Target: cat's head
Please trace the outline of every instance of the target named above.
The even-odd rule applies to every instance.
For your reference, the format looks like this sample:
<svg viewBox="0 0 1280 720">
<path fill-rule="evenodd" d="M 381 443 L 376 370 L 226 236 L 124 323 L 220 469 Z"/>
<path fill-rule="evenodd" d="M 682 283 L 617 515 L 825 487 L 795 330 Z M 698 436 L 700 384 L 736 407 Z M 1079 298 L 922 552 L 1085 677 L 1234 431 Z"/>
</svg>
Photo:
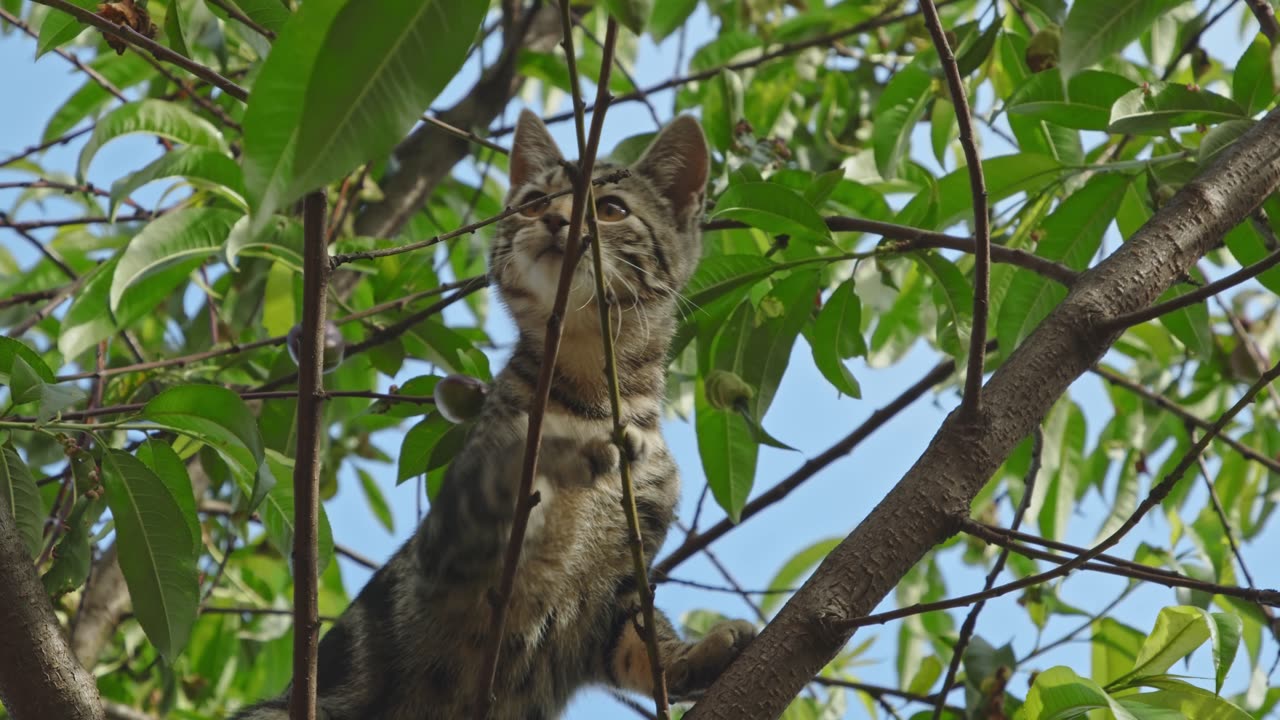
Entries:
<svg viewBox="0 0 1280 720">
<path fill-rule="evenodd" d="M 621 307 L 655 305 L 672 301 L 692 274 L 700 256 L 700 226 L 709 167 L 708 147 L 698 122 L 683 115 L 665 126 L 640 159 L 629 167 L 630 175 L 616 183 L 595 186 L 596 204 L 606 286 Z M 504 219 L 499 225 L 490 260 L 490 275 L 519 321 L 544 316 L 551 309 L 559 279 L 571 212 L 572 194 L 566 194 Z M 559 149 L 538 116 L 526 110 L 520 115 L 510 156 L 508 206 L 518 205 L 571 188 L 572 182 Z M 570 312 L 587 307 L 595 295 L 591 256 L 587 254 L 578 264 L 570 295 Z M 593 175 L 598 178 L 619 168 L 597 162 Z M 581 234 L 589 233 L 585 223 Z"/>
</svg>

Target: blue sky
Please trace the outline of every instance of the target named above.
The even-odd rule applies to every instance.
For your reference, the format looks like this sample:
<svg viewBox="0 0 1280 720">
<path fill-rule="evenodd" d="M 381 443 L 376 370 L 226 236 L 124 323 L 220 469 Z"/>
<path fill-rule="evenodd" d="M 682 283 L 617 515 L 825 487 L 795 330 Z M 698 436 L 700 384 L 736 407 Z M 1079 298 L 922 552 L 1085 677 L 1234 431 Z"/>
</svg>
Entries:
<svg viewBox="0 0 1280 720">
<path fill-rule="evenodd" d="M 745 588 L 765 587 L 779 567 L 796 551 L 822 539 L 845 537 L 915 461 L 959 396 L 952 390 L 920 399 L 846 458 L 836 462 L 793 493 L 717 543 L 714 550 Z M 757 492 L 789 474 L 807 458 L 824 450 L 922 376 L 939 358 L 920 346 L 892 368 L 872 369 L 859 360 L 849 364 L 864 390 L 861 400 L 841 399 L 813 366 L 808 346 L 801 340 L 765 423 L 772 435 L 801 449 L 799 453 L 763 449 L 757 474 Z M 83 81 L 66 62 L 51 53 L 33 64 L 34 42 L 18 32 L 0 38 L 0 96 L 8 106 L 0 116 L 0 157 L 37 142 L 47 118 Z M 396 533 L 389 534 L 371 518 L 353 473 L 344 471 L 339 494 L 326 503 L 336 539 L 375 559 L 386 559 L 409 535 L 416 522 L 414 482 L 396 487 L 393 467 L 368 466 L 385 490 L 396 517 Z M 995 646 L 1012 641 L 1020 656 L 1035 644 L 1035 630 L 1013 596 L 988 603 L 977 632 Z M 658 589 L 658 605 L 674 618 L 691 609 L 704 608 L 754 620 L 752 612 L 735 596 L 665 584 Z M 685 478 L 681 517 L 688 521 L 704 481 L 692 426 L 679 420 L 666 423 L 666 435 Z M 153 141 L 131 138 L 109 144 L 95 159 L 89 179 L 102 186 L 147 162 L 156 152 Z M 859 631 L 855 644 L 874 634 L 879 639 L 865 655 L 860 680 L 897 687 L 894 665 L 897 624 Z M 1100 608 L 1125 585 L 1117 578 L 1076 573 L 1063 587 L 1063 600 L 1086 609 Z M 1136 592 L 1114 617 L 1148 631 L 1158 608 L 1177 603 L 1173 591 L 1146 587 Z M 636 103 L 610 111 L 601 147 L 608 148 L 624 137 L 655 129 L 647 112 Z M 1071 390 L 1085 410 L 1090 438 L 1102 427 L 1111 411 L 1099 381 L 1087 374 Z M 635 73 L 642 85 L 665 79 L 674 63 L 675 41 L 655 49 L 647 39 L 641 41 L 641 62 Z M 1068 541 L 1088 545 L 1109 510 L 1093 494 L 1073 516 Z M 568 719 L 634 716 L 600 692 L 586 692 L 573 702 Z M 1280 546 L 1280 532 L 1273 528 L 1246 550 L 1260 585 L 1280 586 L 1275 563 L 1265 564 L 1262 549 Z M 1209 35 L 1209 53 L 1233 63 L 1242 49 L 1234 13 Z M 962 566 L 953 550 L 945 557 L 950 595 L 978 590 L 984 571 Z M 1117 554 L 1130 552 L 1140 538 L 1167 545 L 1168 533 L 1164 520 L 1146 519 Z M 1039 668 L 1063 662 L 1087 673 L 1087 645 L 1070 645 L 1040 661 Z M 677 577 L 724 584 L 701 555 L 675 571 Z M 42 158 L 46 167 L 73 173 L 79 145 L 52 149 Z M 714 29 L 702 14 L 694 18 L 688 41 L 690 52 L 707 40 Z M 31 250 L 13 234 L 0 232 L 0 243 L 29 265 Z M 369 576 L 366 570 L 344 561 L 344 576 L 353 594 Z M 1043 636 L 1050 640 L 1079 621 L 1070 617 L 1051 621 Z M 77 208 L 56 198 L 48 202 L 48 216 L 70 216 Z M 1228 690 L 1239 690 L 1249 682 L 1243 663 L 1228 677 Z M 490 329 L 499 344 L 511 337 L 510 325 L 499 316 Z M 563 148 L 573 147 L 570 123 L 552 127 Z M 435 104 L 442 107 L 470 83 L 466 74 Z M 1206 652 L 1199 652 L 1190 674 L 1210 675 Z M 984 157 L 1010 151 L 994 138 L 985 138 Z M 701 520 L 704 528 L 724 516 L 710 501 Z M 670 114 L 671 92 L 652 97 L 664 117 Z M 1023 694 L 1028 677 L 1025 672 L 1014 678 L 1012 692 Z M 382 436 L 378 444 L 392 451 L 400 446 L 398 437 Z M 847 718 L 866 717 L 862 704 L 852 700 Z M 420 364 L 401 373 L 398 382 L 426 371 Z M 0 191 L 0 209 L 7 209 L 15 194 Z M 155 185 L 137 198 L 152 202 L 157 196 Z M 0 169 L 0 181 L 25 177 Z M 668 548 L 684 539 L 673 527 Z M 1263 653 L 1274 655 L 1277 645 L 1269 639 Z M 495 369 L 506 359 L 503 351 L 495 353 Z M 919 136 L 915 145 L 927 149 L 927 135 Z M 935 166 L 926 149 L 918 158 Z M 32 217 L 37 210 L 28 206 L 22 217 Z M 880 609 L 894 607 L 891 597 Z M 921 708 L 910 705 L 904 715 Z"/>
</svg>

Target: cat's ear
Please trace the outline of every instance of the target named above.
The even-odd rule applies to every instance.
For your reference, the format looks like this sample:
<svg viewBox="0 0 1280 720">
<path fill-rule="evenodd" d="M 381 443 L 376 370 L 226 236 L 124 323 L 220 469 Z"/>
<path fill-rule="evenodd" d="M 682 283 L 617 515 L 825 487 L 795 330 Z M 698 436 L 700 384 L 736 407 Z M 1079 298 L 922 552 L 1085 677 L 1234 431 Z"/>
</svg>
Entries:
<svg viewBox="0 0 1280 720">
<path fill-rule="evenodd" d="M 684 115 L 676 118 L 661 131 L 640 160 L 632 168 L 652 180 L 661 194 L 669 199 L 678 217 L 682 217 L 696 206 L 699 215 L 709 172 L 709 151 L 703 132 L 698 122 L 692 116 Z"/>
<path fill-rule="evenodd" d="M 521 111 L 516 127 L 509 164 L 509 180 L 512 188 L 519 187 L 537 175 L 563 162 L 563 158 L 555 142 L 542 120 L 534 113 L 526 109 Z"/>
</svg>

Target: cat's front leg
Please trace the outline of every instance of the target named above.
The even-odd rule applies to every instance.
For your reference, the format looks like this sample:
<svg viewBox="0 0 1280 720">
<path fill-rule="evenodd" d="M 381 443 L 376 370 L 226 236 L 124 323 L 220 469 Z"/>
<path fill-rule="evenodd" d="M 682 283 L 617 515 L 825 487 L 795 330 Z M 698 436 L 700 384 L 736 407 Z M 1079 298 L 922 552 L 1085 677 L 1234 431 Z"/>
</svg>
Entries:
<svg viewBox="0 0 1280 720">
<path fill-rule="evenodd" d="M 719 623 L 700 639 L 692 642 L 682 640 L 666 616 L 655 608 L 658 647 L 664 670 L 668 693 L 674 699 L 688 698 L 701 692 L 711 685 L 728 665 L 755 636 L 757 631 L 754 625 L 744 620 L 730 620 Z M 608 661 L 610 677 L 617 686 L 647 694 L 653 692 L 652 672 L 643 627 L 643 614 L 638 611 L 623 621 Z"/>
</svg>

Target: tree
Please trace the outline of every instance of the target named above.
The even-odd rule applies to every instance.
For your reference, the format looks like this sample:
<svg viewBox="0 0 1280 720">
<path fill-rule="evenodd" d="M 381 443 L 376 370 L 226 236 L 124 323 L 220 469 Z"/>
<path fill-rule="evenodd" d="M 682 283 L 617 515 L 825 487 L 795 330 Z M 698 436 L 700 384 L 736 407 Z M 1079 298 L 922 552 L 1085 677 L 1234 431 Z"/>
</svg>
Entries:
<svg viewBox="0 0 1280 720">
<path fill-rule="evenodd" d="M 604 128 L 698 114 L 714 152 L 702 262 L 689 287 L 671 366 L 668 435 L 682 438 L 688 526 L 647 569 L 661 605 L 681 585 L 703 593 L 683 624 L 693 633 L 736 602 L 755 608 L 764 631 L 686 717 L 1081 717 L 1276 717 L 1280 689 L 1269 688 L 1279 637 L 1272 514 L 1280 497 L 1280 401 L 1276 389 L 1280 128 L 1274 16 L 1266 3 L 1008 0 L 899 3 L 666 0 L 611 0 L 568 7 L 536 2 L 277 0 L 2 0 L 0 46 L 62 57 L 82 83 L 47 119 L 39 142 L 0 161 L 5 251 L 0 257 L 0 378 L 5 388 L 0 495 L 0 618 L 16 652 L 0 653 L 0 695 L 13 717 L 218 717 L 312 672 L 319 628 L 348 602 L 353 567 L 376 567 L 328 524 L 360 492 L 372 517 L 392 530 L 391 481 L 431 497 L 463 431 L 435 409 L 436 386 L 448 373 L 487 379 L 501 327 L 485 291 L 484 252 L 503 204 L 510 107 L 538 104 L 595 160 Z M 892 421 L 933 390 L 948 413 L 911 467 L 845 536 L 807 544 L 803 526 L 756 537 L 791 556 L 779 569 L 721 561 L 712 552 L 760 527 L 764 513 L 848 454 L 915 442 Z M 827 450 L 769 416 L 807 372 L 802 392 L 867 416 Z M 861 389 L 925 357 L 933 367 L 868 411 Z M 154 138 L 146 163 L 107 158 L 133 134 Z M 615 158 L 634 157 L 653 134 L 644 130 L 616 143 Z M 811 456 L 785 477 L 757 470 L 794 458 L 789 442 Z M 874 643 L 856 630 L 893 620 L 896 638 Z M 850 495 L 827 489 L 810 507 L 854 505 Z M 648 703 L 620 697 L 636 714 L 651 715 Z M 693 579 L 676 568 L 705 557 Z M 757 591 L 734 576 L 767 578 Z"/>
</svg>

